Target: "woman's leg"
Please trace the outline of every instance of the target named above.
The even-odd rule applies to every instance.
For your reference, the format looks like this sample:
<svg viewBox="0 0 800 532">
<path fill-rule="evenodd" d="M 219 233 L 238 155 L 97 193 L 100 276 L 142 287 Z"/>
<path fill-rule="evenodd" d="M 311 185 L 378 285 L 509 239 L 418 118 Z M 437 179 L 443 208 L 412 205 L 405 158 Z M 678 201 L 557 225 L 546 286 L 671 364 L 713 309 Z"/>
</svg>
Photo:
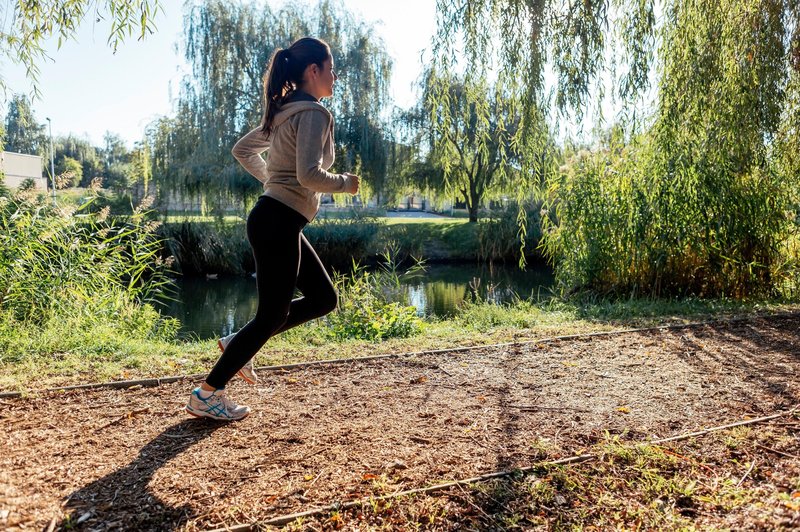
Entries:
<svg viewBox="0 0 800 532">
<path fill-rule="evenodd" d="M 276 200 L 269 198 L 261 198 L 251 212 L 247 224 L 248 237 L 255 257 L 258 298 L 258 309 L 256 315 L 230 342 L 207 378 L 205 383 L 212 388 L 221 389 L 263 345 L 269 338 L 282 328 L 290 313 L 292 298 L 297 281 L 301 262 L 301 231 L 306 222 L 300 214 Z"/>
<path fill-rule="evenodd" d="M 302 292 L 302 297 L 292 300 L 288 316 L 285 322 L 275 334 L 279 333 L 311 320 L 326 315 L 337 307 L 338 295 L 330 278 L 321 261 L 313 248 L 304 235 L 300 233 L 300 240 L 301 251 L 299 272 L 297 277 L 296 286 Z"/>
</svg>

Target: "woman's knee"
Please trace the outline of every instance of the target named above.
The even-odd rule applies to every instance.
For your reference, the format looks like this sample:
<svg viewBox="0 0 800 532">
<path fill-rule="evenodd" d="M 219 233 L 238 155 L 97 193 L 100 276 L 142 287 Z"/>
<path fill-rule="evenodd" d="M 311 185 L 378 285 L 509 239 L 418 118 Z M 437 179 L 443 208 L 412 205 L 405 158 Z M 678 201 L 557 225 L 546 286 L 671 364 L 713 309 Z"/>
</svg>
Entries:
<svg viewBox="0 0 800 532">
<path fill-rule="evenodd" d="M 260 329 L 270 335 L 275 331 L 279 330 L 287 321 L 289 314 L 289 309 L 273 309 L 269 311 L 258 311 L 253 321 L 258 323 Z"/>
<path fill-rule="evenodd" d="M 321 315 L 327 314 L 335 310 L 338 304 L 338 294 L 333 286 L 330 286 L 320 294 L 318 300 Z"/>
</svg>

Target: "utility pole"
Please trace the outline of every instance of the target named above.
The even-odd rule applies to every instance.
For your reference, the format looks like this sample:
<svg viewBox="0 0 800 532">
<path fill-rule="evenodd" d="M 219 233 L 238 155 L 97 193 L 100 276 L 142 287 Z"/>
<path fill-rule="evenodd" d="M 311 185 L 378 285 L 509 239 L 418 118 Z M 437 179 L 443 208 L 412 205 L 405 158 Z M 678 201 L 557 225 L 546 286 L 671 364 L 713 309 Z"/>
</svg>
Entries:
<svg viewBox="0 0 800 532">
<path fill-rule="evenodd" d="M 50 163 L 51 175 L 52 195 L 54 207 L 56 204 L 56 188 L 55 184 L 54 163 L 53 136 L 52 138 L 52 123 L 50 118 L 46 117 L 49 126 L 50 146 Z"/>
</svg>

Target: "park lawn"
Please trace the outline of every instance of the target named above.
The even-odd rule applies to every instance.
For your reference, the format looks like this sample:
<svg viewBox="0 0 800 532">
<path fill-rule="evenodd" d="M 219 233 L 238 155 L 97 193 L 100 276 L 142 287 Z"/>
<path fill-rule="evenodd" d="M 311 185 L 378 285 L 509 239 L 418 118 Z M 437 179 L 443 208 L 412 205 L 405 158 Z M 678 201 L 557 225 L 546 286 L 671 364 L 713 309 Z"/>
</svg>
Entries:
<svg viewBox="0 0 800 532">
<path fill-rule="evenodd" d="M 536 304 L 522 301 L 512 305 L 468 304 L 456 317 L 446 320 L 424 321 L 421 333 L 409 338 L 395 338 L 377 342 L 356 340 L 333 341 L 322 319 L 287 332 L 271 340 L 256 357 L 256 365 L 260 366 L 395 353 L 402 353 L 538 339 L 557 336 L 779 312 L 800 310 L 800 305 L 782 302 L 742 302 L 686 299 L 681 301 L 630 300 L 618 302 L 601 301 L 588 303 L 551 301 Z M 106 330 L 101 325 L 90 331 L 60 328 L 55 324 L 43 329 L 21 329 L 0 332 L 5 351 L 0 351 L 0 391 L 21 391 L 87 383 L 206 373 L 219 356 L 214 339 L 177 340 L 169 342 L 119 338 L 111 326 Z"/>
<path fill-rule="evenodd" d="M 394 218 L 385 218 L 387 224 L 380 227 L 378 237 L 378 242 L 387 242 L 394 241 L 398 243 L 400 248 L 415 256 L 433 260 L 445 259 L 450 260 L 474 260 L 479 254 L 478 224 L 470 224 L 467 219 L 448 218 L 428 219 Z"/>
<path fill-rule="evenodd" d="M 182 223 L 186 222 L 201 223 L 209 223 L 207 222 L 217 223 L 222 222 L 226 224 L 242 224 L 246 219 L 246 215 L 242 214 L 240 215 L 228 214 L 221 217 L 217 216 L 213 216 L 196 214 L 171 214 L 163 217 L 162 221 L 165 223 Z"/>
<path fill-rule="evenodd" d="M 416 224 L 429 224 L 433 225 L 448 224 L 455 224 L 460 225 L 469 223 L 468 218 L 457 218 L 442 216 L 441 217 L 429 218 L 394 217 L 381 217 L 379 219 L 389 225 Z"/>
</svg>

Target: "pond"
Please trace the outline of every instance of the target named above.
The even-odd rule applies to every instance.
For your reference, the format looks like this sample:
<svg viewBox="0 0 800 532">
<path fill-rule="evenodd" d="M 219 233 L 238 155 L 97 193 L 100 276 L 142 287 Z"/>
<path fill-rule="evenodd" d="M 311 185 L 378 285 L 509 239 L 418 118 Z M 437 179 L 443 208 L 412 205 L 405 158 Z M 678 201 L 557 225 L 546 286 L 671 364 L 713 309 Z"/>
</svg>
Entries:
<svg viewBox="0 0 800 532">
<path fill-rule="evenodd" d="M 546 298 L 553 283 L 553 274 L 550 268 L 540 265 L 529 266 L 524 272 L 512 265 L 485 265 L 463 264 L 456 265 L 428 264 L 423 274 L 403 282 L 403 288 L 410 303 L 415 306 L 420 316 L 448 317 L 453 315 L 462 302 L 477 295 L 481 299 L 498 303 L 510 302 L 517 298 Z M 241 328 L 252 318 L 257 308 L 256 283 L 253 277 L 220 276 L 217 280 L 198 277 L 180 278 L 177 282 L 176 300 L 169 303 L 163 313 L 181 320 L 181 336 L 208 339 L 226 335 Z"/>
</svg>

